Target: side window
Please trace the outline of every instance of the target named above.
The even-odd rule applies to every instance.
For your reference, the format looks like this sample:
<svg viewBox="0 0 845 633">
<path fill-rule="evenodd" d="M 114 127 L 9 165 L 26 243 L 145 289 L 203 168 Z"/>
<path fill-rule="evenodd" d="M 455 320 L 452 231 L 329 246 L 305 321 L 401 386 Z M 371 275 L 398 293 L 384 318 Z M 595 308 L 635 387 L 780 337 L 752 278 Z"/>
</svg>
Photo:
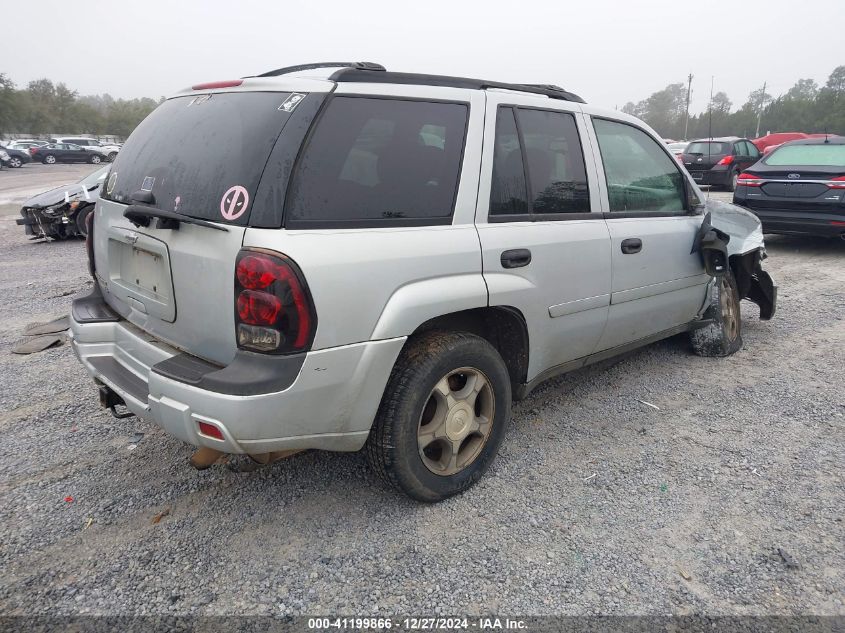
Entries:
<svg viewBox="0 0 845 633">
<path fill-rule="evenodd" d="M 584 160 L 573 115 L 561 112 L 519 109 L 518 114 L 528 167 L 528 175 L 531 192 L 532 212 L 536 214 L 553 213 L 584 213 L 590 211 L 589 198 Z"/>
<path fill-rule="evenodd" d="M 364 221 L 382 221 L 386 224 L 401 225 L 410 219 L 413 224 L 442 224 L 450 222 L 458 185 L 469 108 L 467 104 L 417 101 L 394 98 L 368 98 L 339 96 L 332 99 L 299 157 L 288 193 L 285 212 L 287 220 L 293 222 L 350 225 Z"/>
<path fill-rule="evenodd" d="M 594 118 L 593 123 L 596 132 L 608 187 L 610 212 L 668 212 L 681 213 L 685 210 L 683 177 L 676 164 L 648 134 L 629 124 Z"/>
<path fill-rule="evenodd" d="M 502 107 L 498 109 L 490 206 L 490 215 L 585 213 L 590 212 L 589 196 L 584 159 L 574 117 L 568 113 L 553 111 Z"/>
<path fill-rule="evenodd" d="M 746 144 L 748 149 L 748 155 L 753 159 L 758 159 L 760 155 L 759 151 L 753 142 L 747 141 L 746 140 Z"/>
<path fill-rule="evenodd" d="M 509 107 L 500 107 L 497 113 L 496 132 L 491 189 L 490 215 L 519 214 L 527 214 L 529 210 L 523 158 L 513 109 Z"/>
</svg>

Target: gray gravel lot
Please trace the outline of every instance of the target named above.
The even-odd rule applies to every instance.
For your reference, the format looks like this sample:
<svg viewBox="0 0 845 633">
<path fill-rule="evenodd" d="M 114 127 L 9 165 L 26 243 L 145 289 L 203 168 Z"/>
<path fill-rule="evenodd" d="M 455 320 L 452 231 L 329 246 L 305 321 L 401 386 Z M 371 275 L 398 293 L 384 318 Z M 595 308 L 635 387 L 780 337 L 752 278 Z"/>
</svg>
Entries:
<svg viewBox="0 0 845 633">
<path fill-rule="evenodd" d="M 695 358 L 683 337 L 656 344 L 613 364 L 584 370 L 546 384 L 517 407 L 499 458 L 479 485 L 464 495 L 435 506 L 419 505 L 386 488 L 368 470 L 362 454 L 307 453 L 251 473 L 235 473 L 221 465 L 199 473 L 187 464 L 191 449 L 143 420 L 116 420 L 98 408 L 94 386 L 67 346 L 28 357 L 8 353 L 25 325 L 68 312 L 71 295 L 89 286 L 82 242 L 29 243 L 11 216 L 0 217 L 0 515 L 0 613 L 7 614 L 485 614 L 844 614 L 845 394 L 841 388 L 845 334 L 845 242 L 776 237 L 770 240 L 768 267 L 780 285 L 780 311 L 772 322 L 760 322 L 755 305 L 743 303 L 745 349 L 728 359 Z"/>
</svg>

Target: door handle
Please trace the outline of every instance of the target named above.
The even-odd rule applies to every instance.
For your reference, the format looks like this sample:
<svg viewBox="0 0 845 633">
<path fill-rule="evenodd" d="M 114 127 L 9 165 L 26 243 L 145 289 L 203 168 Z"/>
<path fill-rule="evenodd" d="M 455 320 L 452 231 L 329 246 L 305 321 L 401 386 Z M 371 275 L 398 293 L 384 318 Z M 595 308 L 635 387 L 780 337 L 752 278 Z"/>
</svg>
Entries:
<svg viewBox="0 0 845 633">
<path fill-rule="evenodd" d="M 634 254 L 640 252 L 642 248 L 642 240 L 638 238 L 629 238 L 621 241 L 621 250 L 623 254 Z"/>
<path fill-rule="evenodd" d="M 527 266 L 531 261 L 532 256 L 530 250 L 526 249 L 513 249 L 502 252 L 500 260 L 502 267 L 508 269 L 523 267 Z"/>
</svg>

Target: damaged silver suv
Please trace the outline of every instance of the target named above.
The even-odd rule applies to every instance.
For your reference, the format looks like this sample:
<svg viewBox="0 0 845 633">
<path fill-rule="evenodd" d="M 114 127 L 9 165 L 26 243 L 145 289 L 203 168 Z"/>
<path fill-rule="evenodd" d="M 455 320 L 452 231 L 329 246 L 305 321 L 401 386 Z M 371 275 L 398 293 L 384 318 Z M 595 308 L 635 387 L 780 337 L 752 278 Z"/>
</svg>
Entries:
<svg viewBox="0 0 845 633">
<path fill-rule="evenodd" d="M 775 314 L 776 288 L 760 264 L 766 253 L 757 218 L 731 204 L 707 202 L 652 129 L 633 117 L 592 107 L 562 88 L 386 71 L 374 63 L 328 63 L 286 68 L 239 80 L 199 84 L 167 100 L 135 130 L 114 162 L 90 221 L 87 253 L 96 288 L 72 305 L 72 347 L 100 388 L 101 402 L 117 415 L 138 415 L 200 449 L 196 462 L 205 466 L 222 453 L 247 454 L 262 462 L 302 449 L 365 452 L 378 475 L 417 500 L 436 501 L 461 492 L 478 480 L 494 459 L 507 427 L 512 404 L 546 379 L 678 333 L 690 332 L 693 350 L 703 355 L 729 355 L 741 347 L 740 299 L 758 303 L 763 320 Z"/>
</svg>

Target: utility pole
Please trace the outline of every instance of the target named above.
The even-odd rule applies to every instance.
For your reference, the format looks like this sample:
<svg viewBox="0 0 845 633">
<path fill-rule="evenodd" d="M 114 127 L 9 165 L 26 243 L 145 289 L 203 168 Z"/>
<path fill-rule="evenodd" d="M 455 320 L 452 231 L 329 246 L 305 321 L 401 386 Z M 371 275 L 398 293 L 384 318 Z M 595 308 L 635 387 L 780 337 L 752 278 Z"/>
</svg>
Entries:
<svg viewBox="0 0 845 633">
<path fill-rule="evenodd" d="M 687 140 L 688 136 L 688 129 L 689 111 L 691 92 L 691 83 L 694 76 L 691 72 L 688 76 L 688 88 L 686 98 L 685 124 L 683 140 Z"/>
<path fill-rule="evenodd" d="M 765 98 L 765 94 L 767 82 L 764 81 L 758 104 L 758 112 L 756 130 L 754 138 L 759 138 L 760 134 L 761 117 L 762 115 L 763 102 Z"/>
</svg>

